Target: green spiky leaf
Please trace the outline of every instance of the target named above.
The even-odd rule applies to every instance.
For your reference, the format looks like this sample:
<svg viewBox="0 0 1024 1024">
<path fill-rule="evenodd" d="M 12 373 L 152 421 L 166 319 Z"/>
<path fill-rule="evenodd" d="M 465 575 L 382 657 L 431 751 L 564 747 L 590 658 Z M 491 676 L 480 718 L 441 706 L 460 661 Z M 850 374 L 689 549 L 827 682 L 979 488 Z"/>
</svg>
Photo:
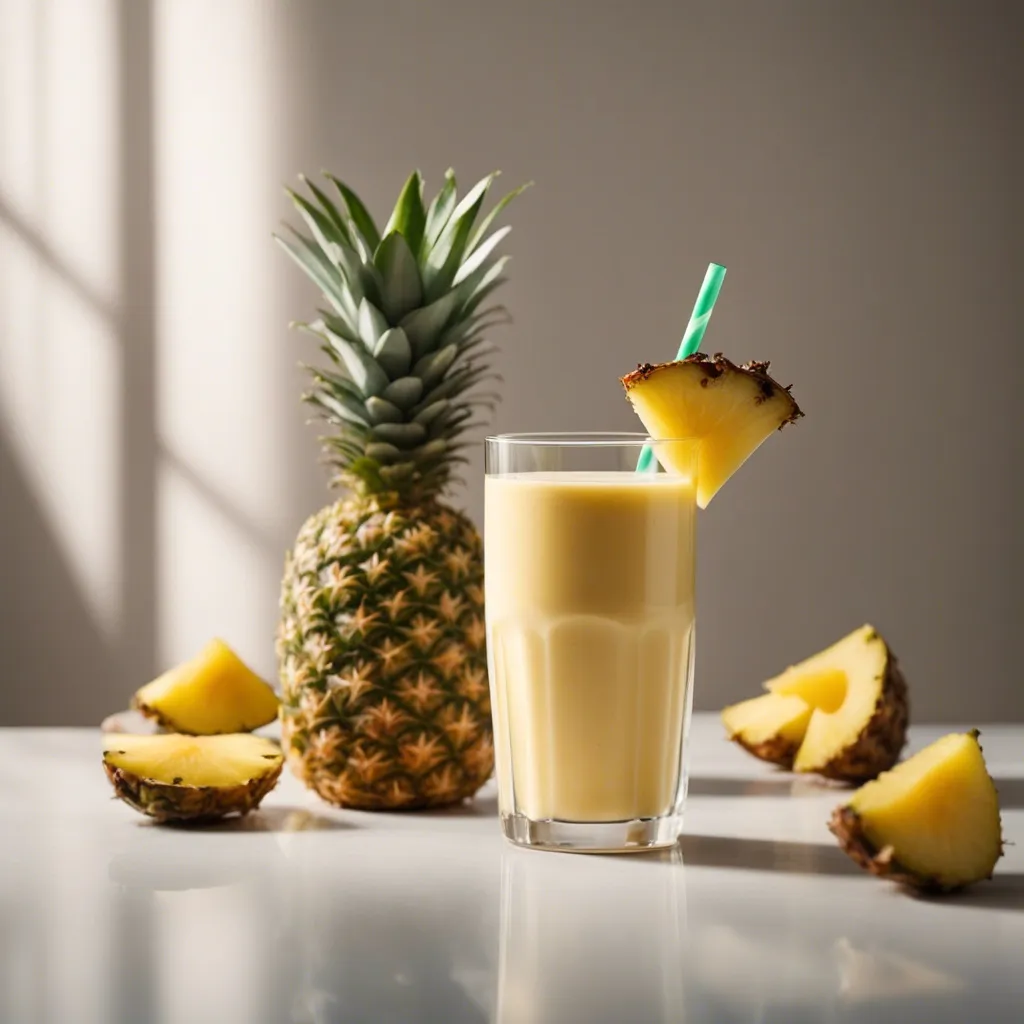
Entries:
<svg viewBox="0 0 1024 1024">
<path fill-rule="evenodd" d="M 495 232 L 479 246 L 477 250 L 470 255 L 460 267 L 453 280 L 453 286 L 460 284 L 481 268 L 494 249 L 512 229 L 506 226 Z"/>
<path fill-rule="evenodd" d="M 393 381 L 381 392 L 381 396 L 403 410 L 411 409 L 419 400 L 424 390 L 423 381 L 417 377 L 404 377 Z"/>
<path fill-rule="evenodd" d="M 327 174 L 327 178 L 335 185 L 342 197 L 353 223 L 358 231 L 365 246 L 369 253 L 373 253 L 380 243 L 380 234 L 371 215 L 355 192 L 333 175 Z"/>
<path fill-rule="evenodd" d="M 390 379 L 394 380 L 407 374 L 412 363 L 413 355 L 409 341 L 404 331 L 400 328 L 392 328 L 384 332 L 380 337 L 373 350 L 373 356 L 387 374 Z"/>
<path fill-rule="evenodd" d="M 388 386 L 389 380 L 383 369 L 366 351 L 362 346 L 352 343 L 331 331 L 325 326 L 322 331 L 332 348 L 337 352 L 352 380 L 364 396 L 380 395 Z"/>
<path fill-rule="evenodd" d="M 329 393 L 319 390 L 309 393 L 306 397 L 307 402 L 319 407 L 326 412 L 343 421 L 366 429 L 370 426 L 365 409 L 361 403 L 357 403 L 347 396 L 339 392 Z"/>
<path fill-rule="evenodd" d="M 358 320 L 359 336 L 368 351 L 373 352 L 383 334 L 387 331 L 389 326 L 387 320 L 378 308 L 365 297 L 359 307 Z"/>
<path fill-rule="evenodd" d="M 275 240 L 319 288 L 338 313 L 344 315 L 347 308 L 342 293 L 343 284 L 340 274 L 323 253 L 311 240 L 289 228 L 295 237 L 292 241 L 279 235 L 274 235 Z"/>
<path fill-rule="evenodd" d="M 494 221 L 512 201 L 533 185 L 533 182 L 527 182 L 505 195 L 483 219 L 470 239 L 467 248 L 467 253 L 472 253 L 481 242 Z"/>
<path fill-rule="evenodd" d="M 371 428 L 371 435 L 376 439 L 390 443 L 403 450 L 416 447 L 427 438 L 427 429 L 421 424 L 409 422 L 407 423 L 386 423 L 375 425 Z"/>
<path fill-rule="evenodd" d="M 457 346 L 449 345 L 423 357 L 414 365 L 412 375 L 423 381 L 424 387 L 428 389 L 441 380 L 458 354 Z"/>
<path fill-rule="evenodd" d="M 415 258 L 404 236 L 396 230 L 384 238 L 374 257 L 374 263 L 382 278 L 381 296 L 384 313 L 389 323 L 396 325 L 409 313 L 419 307 L 423 299 L 423 288 Z"/>
<path fill-rule="evenodd" d="M 455 175 L 452 169 L 448 169 L 445 175 L 445 183 L 434 198 L 427 211 L 424 235 L 420 251 L 421 258 L 425 257 L 434 246 L 446 226 L 457 203 L 457 192 Z"/>
<path fill-rule="evenodd" d="M 353 241 L 349 227 L 341 213 L 327 195 L 312 181 L 304 175 L 300 175 L 300 180 L 309 188 L 324 214 L 330 219 L 337 233 L 347 244 L 354 251 Z"/>
<path fill-rule="evenodd" d="M 378 396 L 372 396 L 365 401 L 365 408 L 372 424 L 391 423 L 399 423 L 405 421 L 405 415 L 401 409 L 390 401 Z"/>
<path fill-rule="evenodd" d="M 457 205 L 435 244 L 426 258 L 423 269 L 423 280 L 427 301 L 432 301 L 438 298 L 450 287 L 463 259 L 473 225 L 483 203 L 488 189 L 494 178 L 493 174 L 479 181 Z"/>
<path fill-rule="evenodd" d="M 385 238 L 393 232 L 397 232 L 405 239 L 411 254 L 418 253 L 422 243 L 426 222 L 426 212 L 423 205 L 423 182 L 419 171 L 414 171 L 405 184 L 383 233 Z"/>
<path fill-rule="evenodd" d="M 418 359 L 435 349 L 440 335 L 449 321 L 453 312 L 460 301 L 460 294 L 454 289 L 432 303 L 414 310 L 401 320 L 401 324 L 412 344 L 414 356 Z"/>
</svg>

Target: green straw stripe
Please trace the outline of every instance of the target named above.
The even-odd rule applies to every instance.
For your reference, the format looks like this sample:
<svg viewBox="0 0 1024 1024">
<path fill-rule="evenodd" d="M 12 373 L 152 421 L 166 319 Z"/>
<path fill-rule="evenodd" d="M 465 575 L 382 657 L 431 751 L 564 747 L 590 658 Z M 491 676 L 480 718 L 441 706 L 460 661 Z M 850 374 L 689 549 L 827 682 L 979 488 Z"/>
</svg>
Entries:
<svg viewBox="0 0 1024 1024">
<path fill-rule="evenodd" d="M 726 273 L 726 267 L 711 262 L 707 272 L 677 354 L 676 359 L 684 359 L 698 351 L 723 283 Z"/>
<path fill-rule="evenodd" d="M 727 268 L 712 262 L 708 268 L 676 356 L 676 360 L 685 359 L 698 351 L 724 280 Z M 637 465 L 637 472 L 657 470 L 657 461 L 653 451 L 648 444 L 642 450 Z"/>
</svg>

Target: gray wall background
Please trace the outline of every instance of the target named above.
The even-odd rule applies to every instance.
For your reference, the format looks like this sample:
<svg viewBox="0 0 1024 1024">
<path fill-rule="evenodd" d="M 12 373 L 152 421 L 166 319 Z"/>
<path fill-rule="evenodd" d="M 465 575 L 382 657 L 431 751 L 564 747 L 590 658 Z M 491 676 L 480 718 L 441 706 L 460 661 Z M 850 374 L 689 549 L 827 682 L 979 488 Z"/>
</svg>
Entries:
<svg viewBox="0 0 1024 1024">
<path fill-rule="evenodd" d="M 110 32 L 113 77 L 104 102 L 65 116 L 115 118 L 114 189 L 74 184 L 75 167 L 37 161 L 35 199 L 18 198 L 9 166 L 0 177 L 0 219 L 8 282 L 0 297 L 3 440 L 0 463 L 0 723 L 94 723 L 150 675 L 220 632 L 269 675 L 281 554 L 303 518 L 326 500 L 313 431 L 305 426 L 296 361 L 314 354 L 285 324 L 312 311 L 314 294 L 268 240 L 277 221 L 289 215 L 279 184 L 326 166 L 353 184 L 382 213 L 414 165 L 435 188 L 448 164 L 468 183 L 496 166 L 504 184 L 537 183 L 510 211 L 511 282 L 503 294 L 516 322 L 498 332 L 505 397 L 494 430 L 634 429 L 616 378 L 640 361 L 671 357 L 709 259 L 730 269 L 705 346 L 739 359 L 767 358 L 804 407 L 806 419 L 769 441 L 700 518 L 698 708 L 713 709 L 754 692 L 760 680 L 868 620 L 886 635 L 906 668 L 916 720 L 1024 720 L 1018 641 L 1021 628 L 1024 282 L 1024 6 L 1018 3 L 738 2 L 381 3 L 129 1 L 77 5 Z M 45 214 L 68 188 L 83 211 L 100 209 L 115 237 L 118 269 L 106 329 L 118 355 L 109 507 L 117 523 L 106 612 L 74 559 L 94 549 L 76 530 L 71 500 L 92 501 L 92 479 L 61 498 L 60 464 L 33 454 L 42 434 L 71 458 L 94 417 L 110 418 L 107 399 L 82 407 L 55 436 L 56 401 L 18 415 L 20 356 L 70 339 L 24 312 L 48 308 L 45 289 L 27 298 L 10 272 L 29 259 L 44 279 L 75 286 L 74 260 L 62 257 L 60 224 Z M 38 0 L 30 82 L 71 73 L 47 55 L 48 28 L 68 15 L 69 4 Z M 31 93 L 1 77 L 0 153 Z M 458 499 L 482 522 L 482 469 L 478 458 Z M 0 37 L 27 23 L 26 4 L 0 0 Z M 49 348 L 36 373 L 60 373 L 59 351 Z"/>
</svg>

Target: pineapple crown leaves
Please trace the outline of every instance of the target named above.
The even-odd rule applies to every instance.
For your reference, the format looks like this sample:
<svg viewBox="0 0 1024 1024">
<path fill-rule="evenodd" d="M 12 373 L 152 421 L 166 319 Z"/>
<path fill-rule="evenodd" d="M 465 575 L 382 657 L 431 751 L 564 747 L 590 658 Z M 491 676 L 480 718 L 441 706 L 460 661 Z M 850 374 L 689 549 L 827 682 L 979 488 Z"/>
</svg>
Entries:
<svg viewBox="0 0 1024 1024">
<path fill-rule="evenodd" d="M 495 253 L 511 228 L 490 229 L 509 203 L 528 187 L 530 182 L 504 195 L 484 216 L 480 216 L 497 173 L 486 176 L 459 199 L 454 171 L 449 170 L 437 195 L 425 206 L 423 177 L 415 170 L 404 185 L 382 232 L 357 194 L 334 175 L 325 174 L 338 199 L 301 175 L 308 194 L 286 190 L 308 233 L 292 228 L 274 238 L 320 290 L 327 304 L 316 320 L 296 325 L 315 336 L 328 362 L 324 367 L 306 366 L 313 384 L 304 398 L 334 430 L 322 440 L 328 459 L 337 467 L 339 481 L 369 493 L 388 491 L 421 498 L 434 495 L 448 484 L 466 446 L 459 437 L 482 422 L 471 419 L 475 408 L 492 409 L 498 395 L 472 391 L 485 381 L 501 379 L 490 370 L 488 332 L 511 321 L 504 306 L 486 302 L 503 281 L 508 257 Z"/>
</svg>

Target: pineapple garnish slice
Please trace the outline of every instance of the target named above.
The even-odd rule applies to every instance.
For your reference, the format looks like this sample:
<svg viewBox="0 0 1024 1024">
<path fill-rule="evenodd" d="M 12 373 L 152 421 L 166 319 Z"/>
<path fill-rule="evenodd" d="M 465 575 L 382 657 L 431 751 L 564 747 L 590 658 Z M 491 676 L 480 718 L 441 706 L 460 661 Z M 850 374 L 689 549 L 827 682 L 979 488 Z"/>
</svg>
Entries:
<svg viewBox="0 0 1024 1024">
<path fill-rule="evenodd" d="M 276 784 L 283 765 L 283 755 L 278 745 L 270 740 L 243 733 L 212 736 L 190 736 L 175 734 L 143 735 L 119 734 L 104 737 L 103 764 L 117 796 L 135 809 L 159 822 L 205 822 L 236 813 L 243 815 L 255 809 Z"/>
<path fill-rule="evenodd" d="M 279 700 L 270 685 L 249 669 L 221 639 L 211 640 L 197 657 L 170 670 L 142 688 L 134 695 L 133 706 L 148 717 L 154 718 L 168 731 L 200 735 L 247 732 L 268 724 L 278 715 Z"/>
<path fill-rule="evenodd" d="M 864 625 L 825 650 L 792 667 L 765 684 L 771 695 L 798 697 L 814 708 L 792 767 L 796 772 L 814 772 L 835 780 L 857 783 L 872 779 L 895 764 L 905 743 L 908 713 L 906 684 L 895 658 L 882 636 L 870 625 Z"/>
<path fill-rule="evenodd" d="M 847 803 L 834 811 L 829 827 L 850 857 L 869 872 L 920 890 L 944 892 L 990 877 L 1002 851 L 1001 824 L 997 790 L 987 771 L 976 731 L 944 736 L 903 763 L 857 790 Z"/>
<path fill-rule="evenodd" d="M 804 736 L 814 708 L 797 696 L 769 693 L 725 708 L 722 713 L 722 719 L 730 738 L 756 757 L 790 769 Z"/>
<path fill-rule="evenodd" d="M 698 353 L 682 360 L 657 365 L 645 364 L 621 379 L 628 398 L 649 434 L 656 439 L 699 438 L 697 504 L 703 509 L 730 477 L 769 435 L 803 415 L 788 391 L 768 374 L 768 362 L 754 362 L 740 367 L 718 353 L 714 358 Z M 668 444 L 658 455 L 672 469 L 673 449 Z M 689 465 L 689 449 L 676 469 Z"/>
</svg>

